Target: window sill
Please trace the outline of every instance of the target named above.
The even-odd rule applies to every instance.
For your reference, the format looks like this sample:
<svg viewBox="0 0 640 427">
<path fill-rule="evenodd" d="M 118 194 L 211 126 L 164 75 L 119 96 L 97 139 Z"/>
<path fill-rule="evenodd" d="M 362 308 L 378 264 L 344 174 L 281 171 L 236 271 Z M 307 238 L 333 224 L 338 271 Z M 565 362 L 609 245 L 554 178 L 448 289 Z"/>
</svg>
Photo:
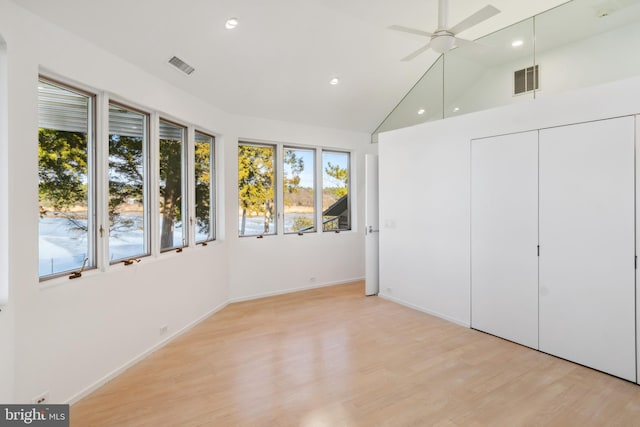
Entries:
<svg viewBox="0 0 640 427">
<path fill-rule="evenodd" d="M 81 283 L 83 279 L 93 277 L 102 274 L 101 270 L 97 268 L 93 268 L 82 272 L 82 276 L 74 279 L 70 279 L 69 277 L 72 272 L 70 272 L 62 276 L 57 277 L 43 280 L 39 278 L 38 285 L 37 283 L 38 290 L 42 291 L 60 286 L 66 284 Z"/>
</svg>

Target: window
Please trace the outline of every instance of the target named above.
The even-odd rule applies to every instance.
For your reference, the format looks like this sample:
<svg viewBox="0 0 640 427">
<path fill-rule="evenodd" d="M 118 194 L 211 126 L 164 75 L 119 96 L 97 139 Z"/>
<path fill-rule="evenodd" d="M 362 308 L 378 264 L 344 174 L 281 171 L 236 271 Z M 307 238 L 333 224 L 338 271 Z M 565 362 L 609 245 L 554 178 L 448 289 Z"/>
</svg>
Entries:
<svg viewBox="0 0 640 427">
<path fill-rule="evenodd" d="M 38 89 L 38 131 L 39 215 L 39 276 L 44 277 L 51 277 L 82 268 L 85 263 L 87 267 L 94 267 L 95 263 L 93 183 L 94 146 L 94 95 L 40 78 Z"/>
<path fill-rule="evenodd" d="M 284 147 L 283 159 L 284 174 L 283 178 L 284 204 L 284 233 L 292 233 L 311 232 L 316 230 L 315 221 L 315 149 L 288 148 Z"/>
<path fill-rule="evenodd" d="M 346 152 L 284 146 L 281 150 L 273 145 L 246 143 L 241 142 L 238 147 L 239 197 L 239 236 L 261 236 L 267 234 L 276 234 L 276 218 L 281 218 L 285 234 L 313 232 L 318 230 L 319 226 L 316 222 L 321 214 L 315 209 L 322 199 L 322 231 L 338 231 L 351 230 L 350 173 L 350 154 Z M 282 162 L 282 179 L 275 181 L 276 159 L 276 151 Z M 322 194 L 316 191 L 316 171 L 322 171 Z M 278 211 L 274 194 L 283 194 L 283 212 Z"/>
<path fill-rule="evenodd" d="M 214 137 L 200 132 L 196 131 L 195 136 L 194 164 L 195 170 L 195 239 L 196 243 L 201 243 L 215 239 L 215 196 L 214 192 L 215 184 L 215 178 Z"/>
<path fill-rule="evenodd" d="M 215 137 L 161 118 L 152 123 L 150 114 L 109 99 L 109 95 L 97 96 L 87 91 L 41 76 L 38 81 L 39 277 L 44 280 L 69 274 L 70 278 L 81 277 L 81 270 L 122 262 L 129 266 L 134 258 L 151 255 L 157 247 L 162 252 L 174 249 L 179 252 L 195 237 L 194 242 L 202 244 L 215 238 Z M 187 143 L 187 134 L 194 134 L 193 156 L 188 158 L 191 148 Z M 157 139 L 151 142 L 152 129 L 158 129 Z M 5 109 L 4 100 L 0 98 L 0 113 Z M 4 58 L 0 39 L 0 66 Z M 0 114 L 0 133 L 4 130 L 2 126 L 4 117 Z M 4 147 L 0 145 L 0 161 L 3 157 Z M 0 84 L 5 79 L 0 67 Z M 97 135 L 96 127 L 106 131 Z M 189 160 L 194 160 L 191 170 Z"/>
<path fill-rule="evenodd" d="M 238 148 L 238 178 L 239 200 L 239 235 L 244 236 L 276 234 L 275 219 L 275 146 L 241 143 Z"/>
<path fill-rule="evenodd" d="M 160 250 L 164 251 L 188 246 L 186 225 L 183 219 L 186 204 L 184 187 L 185 179 L 185 145 L 186 128 L 164 120 L 160 120 L 159 131 L 159 150 L 160 176 L 159 194 L 160 226 Z"/>
<path fill-rule="evenodd" d="M 121 260 L 149 254 L 147 189 L 148 127 L 149 119 L 147 115 L 120 105 L 112 103 L 109 107 L 109 198 L 108 202 L 109 224 L 109 258 L 111 262 L 117 262 Z"/>
<path fill-rule="evenodd" d="M 330 231 L 351 230 L 349 186 L 350 170 L 349 166 L 350 162 L 350 157 L 349 153 L 333 151 L 322 151 L 322 169 L 323 173 L 322 182 L 323 182 L 322 205 L 323 231 Z"/>
</svg>

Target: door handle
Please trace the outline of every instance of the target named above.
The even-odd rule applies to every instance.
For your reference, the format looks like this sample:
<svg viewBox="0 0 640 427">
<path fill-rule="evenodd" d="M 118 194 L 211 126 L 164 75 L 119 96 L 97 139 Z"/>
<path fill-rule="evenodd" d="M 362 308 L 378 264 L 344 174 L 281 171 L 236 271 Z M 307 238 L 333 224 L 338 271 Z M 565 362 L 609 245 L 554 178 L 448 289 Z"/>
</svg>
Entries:
<svg viewBox="0 0 640 427">
<path fill-rule="evenodd" d="M 369 227 L 365 230 L 369 233 L 379 232 L 378 228 L 377 230 L 376 228 L 374 231 L 373 226 L 367 226 Z"/>
</svg>

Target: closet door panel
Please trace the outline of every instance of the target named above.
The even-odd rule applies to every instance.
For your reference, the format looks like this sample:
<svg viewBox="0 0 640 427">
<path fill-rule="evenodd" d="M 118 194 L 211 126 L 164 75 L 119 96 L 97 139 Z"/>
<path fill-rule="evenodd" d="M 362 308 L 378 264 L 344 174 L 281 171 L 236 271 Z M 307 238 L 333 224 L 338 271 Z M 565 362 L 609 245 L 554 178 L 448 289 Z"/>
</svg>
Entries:
<svg viewBox="0 0 640 427">
<path fill-rule="evenodd" d="M 539 139 L 540 165 L 540 265 L 539 345 L 541 350 L 635 382 L 635 363 L 634 178 L 634 120 L 629 117 L 541 130 Z"/>
<path fill-rule="evenodd" d="M 538 348 L 538 266 L 537 251 L 538 229 L 538 132 L 534 131 L 472 141 L 471 226 L 471 311 L 472 327 L 533 348 Z"/>
</svg>

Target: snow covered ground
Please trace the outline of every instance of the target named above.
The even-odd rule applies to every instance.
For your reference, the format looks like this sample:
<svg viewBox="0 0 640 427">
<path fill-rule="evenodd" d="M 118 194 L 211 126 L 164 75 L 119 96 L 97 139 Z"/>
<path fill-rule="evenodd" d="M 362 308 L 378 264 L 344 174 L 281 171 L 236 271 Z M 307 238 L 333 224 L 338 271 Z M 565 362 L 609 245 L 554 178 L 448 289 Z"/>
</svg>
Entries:
<svg viewBox="0 0 640 427">
<path fill-rule="evenodd" d="M 40 218 L 39 225 L 39 275 L 44 276 L 79 269 L 87 256 L 89 248 L 86 230 L 87 220 L 78 220 L 74 223 L 65 218 L 57 217 Z M 112 228 L 110 232 L 109 249 L 109 260 L 118 260 L 138 256 L 144 253 L 144 246 L 143 217 L 135 215 L 122 215 L 119 221 Z M 178 223 L 174 230 L 174 247 L 182 246 L 182 226 Z M 198 233 L 198 238 L 205 239 Z"/>
</svg>

